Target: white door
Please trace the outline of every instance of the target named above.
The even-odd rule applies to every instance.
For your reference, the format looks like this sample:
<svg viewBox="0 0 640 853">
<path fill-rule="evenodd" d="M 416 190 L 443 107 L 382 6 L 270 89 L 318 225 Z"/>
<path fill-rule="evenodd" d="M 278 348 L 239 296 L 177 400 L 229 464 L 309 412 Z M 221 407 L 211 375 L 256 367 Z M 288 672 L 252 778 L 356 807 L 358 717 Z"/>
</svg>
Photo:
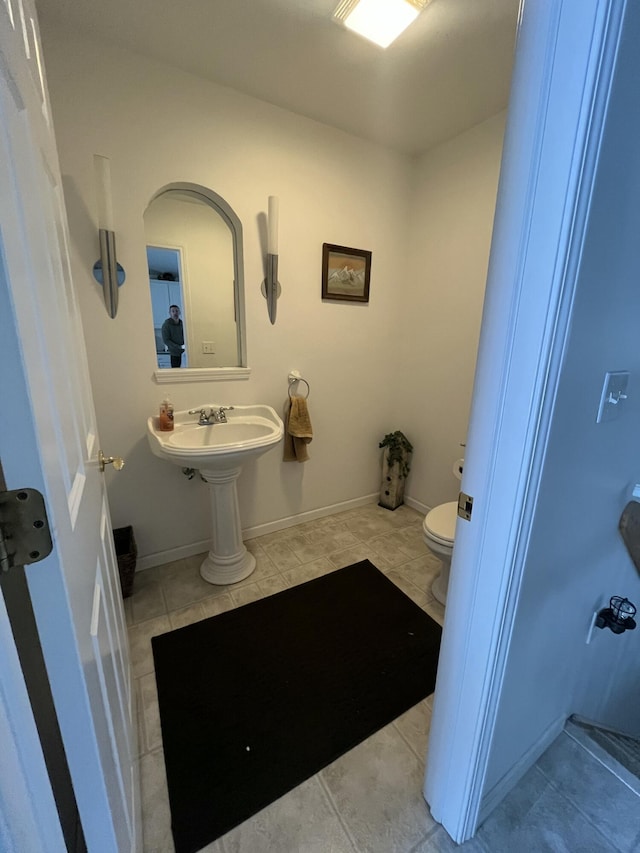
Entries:
<svg viewBox="0 0 640 853">
<path fill-rule="evenodd" d="M 34 7 L 31 0 L 0 1 L 0 311 L 3 339 L 0 374 L 0 452 L 8 490 L 30 486 L 44 493 L 55 548 L 49 557 L 27 568 L 27 580 L 87 847 L 93 853 L 136 849 L 136 787 L 133 773 L 132 696 L 125 625 L 104 482 L 98 463 L 98 441 L 81 326 L 69 272 L 66 218 Z"/>
</svg>

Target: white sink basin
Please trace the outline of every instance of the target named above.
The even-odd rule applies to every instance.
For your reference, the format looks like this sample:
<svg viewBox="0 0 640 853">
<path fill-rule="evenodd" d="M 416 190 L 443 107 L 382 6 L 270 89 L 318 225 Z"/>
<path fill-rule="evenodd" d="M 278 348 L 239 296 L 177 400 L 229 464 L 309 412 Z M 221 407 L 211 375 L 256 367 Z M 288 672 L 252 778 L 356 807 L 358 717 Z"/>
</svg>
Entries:
<svg viewBox="0 0 640 853">
<path fill-rule="evenodd" d="M 255 568 L 256 560 L 243 544 L 236 485 L 244 461 L 261 454 L 276 446 L 284 435 L 284 425 L 272 407 L 265 405 L 234 406 L 226 411 L 227 422 L 202 425 L 198 424 L 198 415 L 185 410 L 174 413 L 174 428 L 171 432 L 160 431 L 157 417 L 150 417 L 147 422 L 147 435 L 152 452 L 157 456 L 182 467 L 199 469 L 202 477 L 208 484 L 210 495 L 212 534 L 212 547 L 200 566 L 200 574 L 209 583 L 223 585 L 235 583 L 249 576 Z M 199 408 L 219 410 L 220 406 L 208 404 Z"/>
<path fill-rule="evenodd" d="M 227 469 L 240 465 L 249 458 L 262 454 L 279 442 L 284 435 L 283 422 L 272 407 L 265 405 L 236 406 L 226 411 L 227 423 L 199 425 L 197 415 L 189 414 L 188 410 L 174 412 L 174 430 L 169 432 L 161 431 L 158 427 L 158 417 L 149 417 L 147 424 L 147 434 L 151 449 L 154 454 L 177 465 L 205 470 L 216 470 Z M 207 409 L 218 409 L 220 405 L 209 405 L 201 407 Z"/>
</svg>

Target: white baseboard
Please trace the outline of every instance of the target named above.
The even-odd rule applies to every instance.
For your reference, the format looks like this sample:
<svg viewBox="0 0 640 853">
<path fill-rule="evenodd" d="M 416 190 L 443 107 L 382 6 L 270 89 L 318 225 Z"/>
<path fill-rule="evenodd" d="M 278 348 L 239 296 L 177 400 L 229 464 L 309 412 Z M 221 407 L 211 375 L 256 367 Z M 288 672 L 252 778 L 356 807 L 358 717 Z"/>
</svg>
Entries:
<svg viewBox="0 0 640 853">
<path fill-rule="evenodd" d="M 482 824 L 491 813 L 560 734 L 565 726 L 567 718 L 563 716 L 551 723 L 539 738 L 497 783 L 492 789 L 483 796 L 479 812 L 478 827 Z"/>
<path fill-rule="evenodd" d="M 244 529 L 242 533 L 243 540 L 253 539 L 271 533 L 286 529 L 295 525 L 342 512 L 378 501 L 380 495 L 376 493 L 290 516 L 271 522 Z M 136 570 L 141 571 L 208 551 L 210 547 L 209 539 L 138 557 L 137 561 Z M 407 498 L 406 504 L 413 505 Z"/>
<path fill-rule="evenodd" d="M 405 495 L 404 501 L 407 505 L 421 513 L 421 514 L 425 515 L 433 508 L 415 499 Z"/>
<path fill-rule="evenodd" d="M 209 550 L 212 541 L 208 539 L 175 548 L 142 556 L 138 556 L 136 564 L 136 571 L 142 571 L 160 565 L 203 553 Z"/>
<path fill-rule="evenodd" d="M 295 525 L 328 516 L 379 501 L 379 494 L 375 493 L 358 498 L 346 501 L 287 517 L 261 525 L 242 530 L 243 539 L 251 539 L 291 527 Z"/>
</svg>

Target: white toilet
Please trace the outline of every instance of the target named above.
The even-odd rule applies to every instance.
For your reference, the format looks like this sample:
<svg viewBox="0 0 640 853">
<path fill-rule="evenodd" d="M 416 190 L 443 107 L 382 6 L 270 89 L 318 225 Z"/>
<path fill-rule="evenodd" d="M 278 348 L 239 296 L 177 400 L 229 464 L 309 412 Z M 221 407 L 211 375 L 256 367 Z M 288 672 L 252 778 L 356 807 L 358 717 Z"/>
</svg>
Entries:
<svg viewBox="0 0 640 853">
<path fill-rule="evenodd" d="M 432 583 L 431 591 L 436 600 L 445 605 L 447 593 L 453 548 L 458 505 L 458 501 L 452 501 L 437 506 L 428 513 L 423 522 L 423 539 L 429 550 L 441 560 L 441 571 Z M 461 479 L 464 460 L 460 459 L 454 463 L 453 472 L 457 479 Z"/>
</svg>

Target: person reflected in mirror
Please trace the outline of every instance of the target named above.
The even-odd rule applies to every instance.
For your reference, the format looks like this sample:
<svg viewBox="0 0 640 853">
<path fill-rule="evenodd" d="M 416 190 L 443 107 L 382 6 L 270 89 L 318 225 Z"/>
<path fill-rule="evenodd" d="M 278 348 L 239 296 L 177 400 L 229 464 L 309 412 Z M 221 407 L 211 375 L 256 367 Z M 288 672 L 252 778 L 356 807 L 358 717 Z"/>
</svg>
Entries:
<svg viewBox="0 0 640 853">
<path fill-rule="evenodd" d="M 171 366 L 173 368 L 180 368 L 182 364 L 182 355 L 184 351 L 184 332 L 183 323 L 180 318 L 181 308 L 177 305 L 171 305 L 169 309 L 169 318 L 163 322 L 161 332 L 163 341 L 169 351 Z"/>
</svg>

